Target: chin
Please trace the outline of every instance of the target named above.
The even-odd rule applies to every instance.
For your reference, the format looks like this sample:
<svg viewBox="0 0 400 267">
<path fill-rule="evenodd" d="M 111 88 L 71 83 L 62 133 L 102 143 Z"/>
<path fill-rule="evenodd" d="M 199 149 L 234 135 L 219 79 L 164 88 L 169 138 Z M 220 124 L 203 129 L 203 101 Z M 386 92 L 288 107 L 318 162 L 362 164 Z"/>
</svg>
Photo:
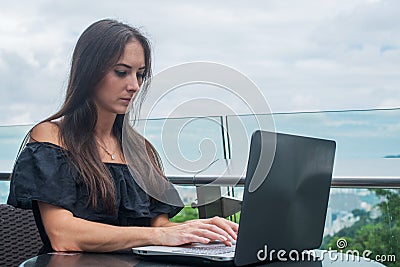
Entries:
<svg viewBox="0 0 400 267">
<path fill-rule="evenodd" d="M 122 115 L 126 114 L 126 112 L 130 111 L 126 108 L 124 109 L 120 109 L 116 111 L 117 116 L 118 115 Z"/>
</svg>

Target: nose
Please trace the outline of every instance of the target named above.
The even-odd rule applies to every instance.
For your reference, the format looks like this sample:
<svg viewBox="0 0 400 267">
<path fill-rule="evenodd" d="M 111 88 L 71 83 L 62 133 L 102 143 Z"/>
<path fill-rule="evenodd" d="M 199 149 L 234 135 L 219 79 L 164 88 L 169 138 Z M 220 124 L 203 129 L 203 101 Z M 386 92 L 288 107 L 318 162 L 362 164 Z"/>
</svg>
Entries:
<svg viewBox="0 0 400 267">
<path fill-rule="evenodd" d="M 140 85 L 138 80 L 136 76 L 134 75 L 132 75 L 132 78 L 128 80 L 127 87 L 127 91 L 135 93 L 136 92 L 140 89 Z"/>
</svg>

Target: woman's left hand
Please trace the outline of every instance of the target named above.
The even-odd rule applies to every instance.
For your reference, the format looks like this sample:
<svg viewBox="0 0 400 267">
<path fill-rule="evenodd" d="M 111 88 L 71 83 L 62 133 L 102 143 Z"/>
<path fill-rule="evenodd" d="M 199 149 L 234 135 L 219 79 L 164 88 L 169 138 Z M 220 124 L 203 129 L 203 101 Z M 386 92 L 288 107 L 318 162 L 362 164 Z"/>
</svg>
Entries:
<svg viewBox="0 0 400 267">
<path fill-rule="evenodd" d="M 198 219 L 190 220 L 183 223 L 187 224 L 196 223 L 201 223 L 213 225 L 218 227 L 228 234 L 231 238 L 226 241 L 223 241 L 224 244 L 230 246 L 232 245 L 232 241 L 237 239 L 237 235 L 239 226 L 237 223 L 233 222 L 217 216 L 214 217 L 206 219 Z"/>
</svg>

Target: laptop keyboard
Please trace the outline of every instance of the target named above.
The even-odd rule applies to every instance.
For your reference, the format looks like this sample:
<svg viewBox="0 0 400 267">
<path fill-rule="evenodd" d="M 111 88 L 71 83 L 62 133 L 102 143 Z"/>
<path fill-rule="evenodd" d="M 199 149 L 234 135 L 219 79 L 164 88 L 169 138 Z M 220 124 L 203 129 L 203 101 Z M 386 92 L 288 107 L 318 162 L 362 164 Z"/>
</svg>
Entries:
<svg viewBox="0 0 400 267">
<path fill-rule="evenodd" d="M 235 251 L 235 246 L 230 246 L 230 247 L 223 244 L 207 244 L 203 245 L 198 245 L 191 247 L 183 247 L 173 251 L 174 252 L 183 253 L 187 253 L 201 255 L 216 255 L 230 253 Z"/>
</svg>

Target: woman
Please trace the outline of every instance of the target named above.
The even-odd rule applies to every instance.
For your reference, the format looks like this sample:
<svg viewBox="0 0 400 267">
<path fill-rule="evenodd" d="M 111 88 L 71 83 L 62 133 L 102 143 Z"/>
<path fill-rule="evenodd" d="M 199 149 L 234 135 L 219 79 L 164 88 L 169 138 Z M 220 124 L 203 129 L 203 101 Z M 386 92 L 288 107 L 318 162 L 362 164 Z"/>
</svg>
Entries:
<svg viewBox="0 0 400 267">
<path fill-rule="evenodd" d="M 103 252 L 121 250 L 144 245 L 179 245 L 192 242 L 208 243 L 213 240 L 220 240 L 227 245 L 231 244 L 230 240 L 235 239 L 239 225 L 221 218 L 194 220 L 179 224 L 170 222 L 169 218 L 177 214 L 181 208 L 160 202 L 146 194 L 137 184 L 127 167 L 122 149 L 122 136 L 124 115 L 131 99 L 145 94 L 151 74 L 151 52 L 148 40 L 136 29 L 114 20 L 101 20 L 88 27 L 78 40 L 73 55 L 69 81 L 65 101 L 59 112 L 35 126 L 28 135 L 26 146 L 19 155 L 13 170 L 8 203 L 17 207 L 33 209 L 37 225 L 44 245 L 40 253 L 55 251 L 80 251 Z M 160 161 L 153 147 L 138 134 L 132 130 L 127 134 L 129 144 L 133 146 L 136 156 L 134 160 L 134 175 L 145 177 L 154 182 L 166 179 L 162 174 Z M 139 147 L 144 141 L 145 149 Z"/>
</svg>

